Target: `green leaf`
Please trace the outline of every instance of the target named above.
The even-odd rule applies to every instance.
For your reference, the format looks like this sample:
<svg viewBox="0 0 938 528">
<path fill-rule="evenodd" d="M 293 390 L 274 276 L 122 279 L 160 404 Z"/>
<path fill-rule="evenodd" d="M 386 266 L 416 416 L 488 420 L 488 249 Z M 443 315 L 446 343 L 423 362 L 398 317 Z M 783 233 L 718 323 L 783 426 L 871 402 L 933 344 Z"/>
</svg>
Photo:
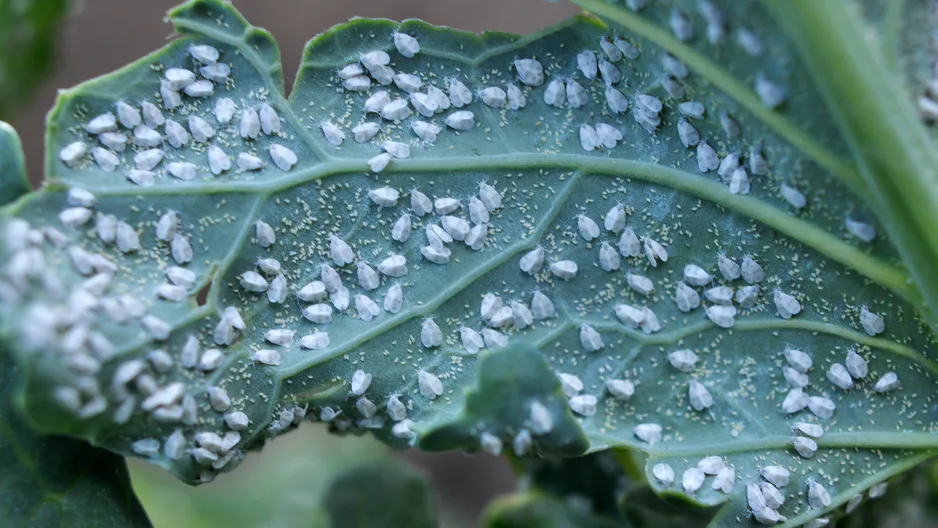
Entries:
<svg viewBox="0 0 938 528">
<path fill-rule="evenodd" d="M 597 515 L 582 511 L 556 498 L 535 493 L 511 495 L 497 499 L 490 505 L 485 514 L 484 525 L 488 528 L 533 528 L 537 527 L 552 528 L 611 528 L 622 525 Z"/>
<path fill-rule="evenodd" d="M 409 466 L 398 461 L 386 460 L 353 469 L 335 478 L 324 501 L 331 527 L 392 527 L 405 526 L 417 528 L 431 528 L 437 525 L 436 509 L 426 476 Z"/>
<path fill-rule="evenodd" d="M 887 487 L 883 485 L 867 494 L 853 497 L 843 517 L 839 520 L 837 525 L 845 528 L 890 527 L 915 526 L 925 528 L 933 528 L 938 525 L 938 514 L 935 503 L 938 469 L 933 462 L 921 466 L 889 482 Z"/>
<path fill-rule="evenodd" d="M 305 426 L 295 433 L 285 437 L 246 465 L 234 476 L 220 478 L 211 485 L 194 489 L 152 466 L 141 464 L 131 464 L 134 486 L 156 526 L 197 526 L 208 528 L 235 526 L 262 526 L 273 528 L 298 526 L 427 526 L 434 526 L 435 511 L 425 477 L 402 461 L 391 459 L 387 448 L 371 438 L 341 438 L 329 434 L 324 427 Z M 366 507 L 352 511 L 344 501 L 369 501 Z M 350 521 L 347 516 L 356 515 L 382 517 Z"/>
<path fill-rule="evenodd" d="M 0 498 L 0 526 L 19 527 L 27 526 L 122 527 L 151 527 L 144 511 L 133 492 L 123 457 L 91 446 L 84 442 L 61 437 L 41 436 L 33 433 L 12 408 L 14 388 L 19 376 L 18 368 L 12 365 L 8 354 L 0 349 L 0 455 Z"/>
<path fill-rule="evenodd" d="M 690 528 L 706 526 L 716 512 L 717 508 L 701 508 L 678 498 L 665 499 L 659 497 L 641 480 L 632 480 L 624 469 L 632 463 L 622 464 L 633 453 L 623 450 L 609 450 L 577 458 L 561 459 L 545 459 L 530 457 L 518 461 L 520 492 L 496 500 L 485 513 L 487 526 L 581 526 L 678 527 Z"/>
<path fill-rule="evenodd" d="M 122 457 L 93 447 L 82 441 L 34 434 L 14 411 L 14 390 L 20 376 L 5 346 L 0 346 L 0 449 L 3 471 L 0 477 L 0 526 L 15 526 L 151 526 L 131 488 L 125 462 Z M 18 136 L 8 124 L 0 121 L 0 204 L 6 204 L 29 191 L 22 150 Z"/>
<path fill-rule="evenodd" d="M 855 169 L 847 142 L 803 63 L 778 32 L 763 33 L 764 55 L 753 59 L 731 42 L 710 47 L 694 1 L 686 7 L 705 55 L 669 35 L 671 8 L 651 7 L 619 29 L 584 15 L 530 36 L 472 35 L 415 21 L 355 20 L 317 37 L 307 47 L 291 96 L 285 99 L 278 50 L 269 34 L 247 24 L 228 3 L 196 0 L 169 14 L 181 37 L 139 62 L 63 93 L 49 120 L 46 188 L 5 209 L 7 297 L 0 305 L 0 334 L 24 370 L 23 411 L 40 430 L 73 434 L 120 453 L 141 455 L 192 483 L 208 480 L 302 418 L 329 418 L 337 431 L 372 433 L 396 447 L 532 451 L 548 457 L 627 446 L 647 453 L 648 480 L 657 492 L 704 505 L 725 505 L 715 523 L 725 526 L 751 524 L 743 492 L 766 465 L 782 465 L 793 473 L 780 512 L 794 524 L 825 514 L 861 491 L 935 454 L 933 335 L 918 314 L 926 296 L 911 282 L 888 231 L 865 243 L 862 239 L 877 223 L 868 180 Z M 396 123 L 363 113 L 365 99 L 384 88 L 395 98 L 406 96 L 396 85 L 362 93 L 346 90 L 336 72 L 374 50 L 388 50 L 394 71 L 418 74 L 423 83 L 445 89 L 455 76 L 473 91 L 516 83 L 528 100 L 524 109 L 491 108 L 474 95 L 472 128 L 456 132 L 443 123 L 456 109 L 426 119 L 442 128 L 435 143 L 416 140 L 413 116 Z M 126 180 L 142 147 L 130 146 L 116 156 L 121 167 L 108 173 L 88 154 L 60 160 L 66 146 L 99 142 L 84 126 L 122 101 L 137 107 L 146 101 L 183 126 L 199 115 L 215 129 L 209 143 L 190 139 L 185 149 L 162 145 L 167 158 L 155 168 L 153 185 L 139 186 Z M 502 204 L 489 213 L 486 244 L 478 251 L 454 241 L 447 265 L 425 259 L 426 225 L 441 222 L 440 215 L 419 216 L 409 205 L 417 189 L 431 197 L 460 199 L 456 218 L 469 219 L 470 199 L 487 190 L 482 181 L 498 190 Z M 180 107 L 166 109 L 159 86 L 169 68 L 199 69 L 188 49 L 196 43 L 217 47 L 232 76 L 203 98 L 182 94 Z M 617 62 L 624 79 L 616 84 L 632 106 L 624 115 L 610 112 L 603 81 L 584 79 L 575 56 L 619 33 L 639 50 L 638 58 Z M 738 151 L 752 171 L 750 194 L 735 193 L 716 173 L 701 171 L 677 104 L 700 101 L 706 112 L 689 121 L 721 158 Z M 99 239 L 93 221 L 71 231 L 57 218 L 76 187 L 95 194 L 94 213 L 112 216 L 140 238 L 140 250 L 126 252 Z M 169 268 L 178 264 L 155 228 L 168 211 L 179 212 L 179 232 L 193 247 L 194 258 L 184 266 L 196 275 L 181 303 L 159 300 Z M 296 291 L 320 277 L 326 263 L 336 268 L 353 301 L 327 323 L 308 320 Z M 785 349 L 801 349 L 814 358 L 806 393 L 835 403 L 834 415 L 781 412 L 790 388 L 783 373 Z M 716 292 L 690 287 L 705 305 L 683 313 L 674 296 L 691 263 L 740 295 L 759 293 L 729 317 Z M 484 294 L 498 296 L 510 307 L 502 337 L 489 333 L 489 347 L 477 353 L 461 341 L 460 331 L 500 324 L 479 318 Z M 695 492 L 683 492 L 680 477 L 706 456 L 721 457 L 737 474 L 729 493 L 712 489 L 712 476 Z M 241 108 L 274 107 L 283 130 L 245 141 L 240 134 Z M 104 255 L 118 266 L 112 278 L 82 276 L 66 256 L 73 245 Z M 611 265 L 623 228 L 614 221 L 620 203 L 626 224 L 648 245 L 607 273 L 598 262 L 601 249 Z M 869 363 L 869 374 L 844 391 L 826 379 L 830 365 L 844 362 L 853 348 Z M 549 107 L 544 96 L 551 81 L 573 77 L 590 96 L 582 107 Z M 406 257 L 407 275 L 381 278 L 377 291 L 359 285 L 357 262 L 376 268 L 392 254 Z M 261 258 L 277 258 L 289 287 L 283 303 L 272 303 L 256 275 Z M 259 171 L 208 171 L 209 144 L 232 156 L 252 152 L 265 164 Z M 580 124 L 610 124 L 624 135 L 616 147 L 583 150 Z M 825 432 L 812 459 L 799 456 L 792 447 L 795 422 L 817 423 Z M 206 371 L 181 366 L 190 335 L 200 350 L 220 349 L 221 365 Z M 761 71 L 789 91 L 779 109 L 767 108 L 752 89 Z M 367 163 L 388 140 L 409 143 L 412 157 L 393 160 L 377 175 Z M 63 247 L 44 242 L 38 249 L 44 268 L 16 219 L 64 234 Z M 765 272 L 727 280 L 717 266 L 721 252 L 741 265 L 748 254 Z M 538 87 L 520 83 L 515 59 L 536 58 L 546 71 Z M 732 14 L 750 20 L 754 29 L 774 26 L 762 4 L 746 4 Z M 393 48 L 395 31 L 417 37 L 422 51 L 408 59 Z M 647 308 L 645 325 L 628 325 L 615 315 L 618 304 Z M 232 125 L 219 124 L 213 109 L 221 97 L 230 97 L 238 108 Z M 833 498 L 828 506 L 809 508 L 807 489 L 812 480 L 823 485 Z M 536 292 L 554 306 L 554 317 L 526 322 Z M 251 422 L 220 446 L 214 436 L 232 433 L 223 417 L 243 411 Z M 293 150 L 299 163 L 282 171 L 269 154 L 273 143 Z M 545 250 L 546 265 L 533 275 L 521 271 L 523 257 L 537 248 Z M 355 263 L 333 263 L 331 234 L 349 243 Z M 352 128 L 364 121 L 380 123 L 381 133 L 368 142 L 354 142 Z M 687 348 L 699 357 L 694 368 L 678 370 L 667 355 Z M 410 213 L 414 231 L 406 242 L 392 240 L 393 224 Z M 170 162 L 192 162 L 198 169 L 191 181 L 169 176 Z M 383 310 L 385 296 L 395 283 L 404 287 L 400 312 Z M 635 111 L 639 93 L 661 98 L 660 125 L 647 107 Z M 268 330 L 295 330 L 293 343 L 278 347 L 266 341 Z M 706 386 L 714 405 L 696 411 L 688 395 Z M 328 121 L 347 136 L 339 147 L 327 142 L 320 126 Z M 799 209 L 781 196 L 783 184 L 805 193 L 807 204 Z M 652 477 L 656 464 L 670 464 L 677 479 L 667 486 Z M 887 393 L 874 390 L 878 379 L 893 371 L 901 384 Z M 97 308 L 78 302 L 110 279 Z M 664 80 L 682 69 L 664 55 L 666 49 L 690 68 L 683 80 Z M 731 114 L 742 134 L 727 136 L 720 117 Z M 225 308 L 237 309 L 246 326 L 235 333 Z M 635 432 L 640 423 L 661 425 L 661 438 Z M 380 307 L 373 321 L 359 319 L 368 306 L 365 295 Z M 142 302 L 148 317 L 136 318 L 128 298 Z M 389 194 L 370 193 L 388 186 L 401 194 L 395 207 Z M 655 290 L 644 296 L 638 275 L 652 280 Z M 255 229 L 259 219 L 272 227 L 276 241 L 263 232 Z M 760 148 L 768 168 L 749 163 Z M 565 260 L 578 264 L 573 278 L 562 264 Z"/>
<path fill-rule="evenodd" d="M 2 0 L 0 4 L 0 49 L 6 50 L 0 57 L 0 119 L 10 119 L 15 116 L 21 106 L 32 97 L 38 84 L 50 72 L 55 52 L 59 26 L 67 11 L 68 5 L 67 0 Z"/>
<path fill-rule="evenodd" d="M 14 129 L 7 123 L 0 121 L 0 205 L 5 205 L 30 191 L 30 187 L 26 173 L 24 156 L 21 143 Z"/>
</svg>

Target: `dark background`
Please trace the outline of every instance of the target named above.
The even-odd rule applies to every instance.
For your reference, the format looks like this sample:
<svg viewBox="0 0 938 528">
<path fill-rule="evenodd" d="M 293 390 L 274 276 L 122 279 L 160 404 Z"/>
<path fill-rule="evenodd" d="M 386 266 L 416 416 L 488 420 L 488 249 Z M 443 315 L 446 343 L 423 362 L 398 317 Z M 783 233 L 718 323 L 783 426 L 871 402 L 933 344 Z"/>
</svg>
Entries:
<svg viewBox="0 0 938 528">
<path fill-rule="evenodd" d="M 528 33 L 560 21 L 578 11 L 571 4 L 535 0 L 241 0 L 233 2 L 251 23 L 270 30 L 279 42 L 289 88 L 306 41 L 330 27 L 354 17 L 418 18 L 437 24 L 475 32 L 486 30 Z M 58 58 L 51 77 L 41 86 L 28 106 L 20 112 L 14 124 L 24 143 L 31 180 L 37 185 L 42 179 L 42 157 L 45 114 L 53 105 L 57 90 L 112 71 L 162 46 L 172 35 L 171 27 L 164 22 L 165 12 L 179 2 L 172 0 L 78 0 L 73 3 L 72 12 L 62 29 Z M 431 455 L 408 451 L 403 454 L 430 472 L 436 489 L 451 514 L 473 524 L 483 505 L 495 495 L 514 489 L 514 476 L 503 459 L 485 455 L 468 457 L 460 454 Z M 264 457 L 279 447 L 275 441 L 262 453 L 248 457 Z"/>
</svg>

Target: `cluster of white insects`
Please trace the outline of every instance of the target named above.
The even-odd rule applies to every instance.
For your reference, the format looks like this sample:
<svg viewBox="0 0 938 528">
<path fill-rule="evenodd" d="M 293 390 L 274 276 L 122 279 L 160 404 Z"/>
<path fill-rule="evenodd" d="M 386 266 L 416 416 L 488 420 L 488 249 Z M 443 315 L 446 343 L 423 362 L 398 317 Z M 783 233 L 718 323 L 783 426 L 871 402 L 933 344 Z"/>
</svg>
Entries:
<svg viewBox="0 0 938 528">
<path fill-rule="evenodd" d="M 138 107 L 123 101 L 116 102 L 114 110 L 92 118 L 85 127 L 88 135 L 97 139 L 101 146 L 91 146 L 84 140 L 74 141 L 60 150 L 59 158 L 67 167 L 82 168 L 88 165 L 89 156 L 100 170 L 107 172 L 122 170 L 129 181 L 140 186 L 151 186 L 165 174 L 184 181 L 194 180 L 199 174 L 200 167 L 189 161 L 170 161 L 175 157 L 180 157 L 190 148 L 205 155 L 205 165 L 213 176 L 219 176 L 233 169 L 232 153 L 222 149 L 235 138 L 253 142 L 263 135 L 273 138 L 284 137 L 282 121 L 276 110 L 265 101 L 255 106 L 244 104 L 238 113 L 238 105 L 229 97 L 220 97 L 215 100 L 213 116 L 216 124 L 212 125 L 208 120 L 195 114 L 166 117 L 158 105 L 146 100 Z M 231 67 L 220 61 L 219 50 L 209 45 L 192 45 L 188 51 L 197 64 L 199 73 L 180 67 L 166 69 L 160 82 L 160 98 L 165 111 L 184 110 L 187 100 L 206 100 L 215 94 L 216 84 L 223 87 L 230 81 Z M 299 162 L 296 152 L 272 140 L 267 148 L 266 157 L 282 171 L 289 171 Z M 267 162 L 251 150 L 237 153 L 235 162 L 239 171 L 258 171 L 267 167 Z M 167 143 L 173 150 L 165 149 Z M 123 159 L 125 151 L 129 159 Z"/>
<path fill-rule="evenodd" d="M 132 450 L 142 456 L 180 460 L 189 455 L 200 468 L 203 482 L 240 461 L 242 433 L 271 417 L 249 417 L 220 383 L 194 394 L 192 378 L 221 371 L 231 358 L 224 352 L 248 327 L 237 306 L 226 306 L 207 340 L 189 334 L 176 352 L 159 344 L 168 341 L 173 327 L 147 310 L 151 300 L 108 292 L 115 277 L 124 271 L 118 259 L 71 242 L 56 226 L 35 227 L 16 219 L 3 225 L 4 243 L 12 255 L 0 288 L 0 301 L 16 306 L 35 282 L 59 304 L 33 303 L 28 315 L 39 324 L 27 327 L 26 343 L 34 349 L 61 352 L 74 376 L 74 384 L 55 388 L 55 400 L 76 416 L 89 419 L 108 414 L 115 423 L 126 424 L 138 410 L 159 423 L 179 425 L 163 438 L 147 437 L 133 441 Z M 475 102 L 493 110 L 521 111 L 536 95 L 551 108 L 576 109 L 593 103 L 592 83 L 601 83 L 606 109 L 613 117 L 631 111 L 635 123 L 652 135 L 660 129 L 663 113 L 675 111 L 677 138 L 695 153 L 700 172 L 716 172 L 733 194 L 748 194 L 753 176 L 769 175 L 769 163 L 760 145 L 721 157 L 694 124 L 709 114 L 701 101 L 687 100 L 670 107 L 655 95 L 637 92 L 626 95 L 620 64 L 638 58 L 640 49 L 626 37 L 614 36 L 600 38 L 597 50 L 581 50 L 574 58 L 581 77 L 553 75 L 534 57 L 516 58 L 510 63 L 518 81 L 472 89 L 456 77 L 447 78 L 443 90 L 414 74 L 394 70 L 387 51 L 370 51 L 338 71 L 339 82 L 345 91 L 363 94 L 363 111 L 389 122 L 408 122 L 417 139 L 432 146 L 447 127 L 455 134 L 476 128 Z M 66 167 L 122 171 L 131 183 L 148 187 L 165 175 L 191 181 L 204 171 L 220 177 L 234 169 L 245 172 L 265 170 L 269 162 L 287 172 L 300 162 L 296 153 L 276 141 L 287 138 L 282 119 L 270 103 L 240 104 L 225 96 L 216 98 L 211 116 L 182 115 L 187 101 L 207 101 L 220 86 L 231 86 L 231 72 L 216 48 L 202 44 L 189 47 L 194 69 L 170 68 L 161 73 L 160 100 L 135 106 L 121 100 L 112 111 L 88 120 L 83 137 L 58 152 Z M 399 313 L 408 305 L 402 280 L 416 263 L 397 253 L 370 262 L 349 241 L 334 233 L 328 235 L 330 262 L 319 265 L 319 279 L 290 285 L 285 263 L 266 255 L 236 277 L 245 296 L 280 305 L 299 300 L 303 319 L 317 328 L 303 336 L 299 327 L 267 329 L 250 355 L 257 367 L 279 367 L 296 341 L 303 350 L 326 350 L 331 346 L 329 327 L 341 316 L 369 323 Z M 435 266 L 450 264 L 459 245 L 478 252 L 485 248 L 504 196 L 484 181 L 468 199 L 380 185 L 367 190 L 368 201 L 381 210 L 403 207 L 402 197 L 409 193 L 409 209 L 401 213 L 386 235 L 399 245 L 421 236 L 420 257 Z M 521 255 L 516 268 L 529 277 L 573 282 L 593 258 L 604 272 L 615 273 L 629 263 L 625 284 L 640 298 L 649 298 L 657 290 L 654 281 L 636 270 L 645 260 L 651 268 L 665 267 L 674 257 L 656 235 L 637 232 L 627 224 L 626 208 L 619 203 L 595 220 L 587 211 L 576 216 L 574 232 L 597 252 L 556 260 L 540 245 Z M 756 256 L 715 253 L 712 262 L 685 263 L 670 297 L 683 314 L 697 311 L 719 327 L 732 328 L 740 311 L 759 307 L 766 273 Z M 267 429 L 273 435 L 309 418 L 334 423 L 340 428 L 383 428 L 389 417 L 393 436 L 413 443 L 416 439 L 407 394 L 377 394 L 371 385 L 374 374 L 357 368 L 348 380 L 355 416 L 348 409 L 281 404 Z M 481 293 L 479 326 L 459 325 L 458 342 L 467 354 L 506 347 L 513 333 L 559 315 L 547 286 L 506 301 L 496 292 Z M 95 194 L 73 187 L 58 220 L 65 231 L 88 231 L 105 247 L 126 255 L 143 253 L 139 232 L 129 221 L 97 210 Z M 196 257 L 179 213 L 164 210 L 156 221 L 155 235 L 174 261 L 153 294 L 164 302 L 184 302 L 202 279 L 186 267 Z M 812 361 L 806 353 L 788 349 L 783 374 L 791 389 L 780 406 L 785 415 L 808 409 L 819 419 L 829 419 L 835 411 L 833 400 L 805 393 Z M 605 380 L 598 396 L 575 374 L 557 372 L 570 408 L 583 418 L 595 415 L 603 395 L 625 404 L 641 389 L 624 375 Z M 120 362 L 105 387 L 99 379 L 118 348 L 95 326 L 100 313 L 116 324 L 138 322 L 156 344 L 144 357 Z M 772 524 L 786 520 L 778 512 L 789 477 L 786 469 L 774 465 L 762 469 L 763 482 L 747 484 L 748 503 L 757 522 Z M 684 472 L 680 483 L 686 493 L 695 494 L 712 475 L 712 490 L 733 493 L 737 472 L 720 457 L 707 457 Z M 695 412 L 707 412 L 715 403 L 692 350 L 682 348 L 667 355 L 671 367 L 690 376 L 686 385 L 687 402 Z M 365 121 L 349 128 L 331 120 L 317 123 L 328 145 L 338 148 L 350 137 L 357 143 L 373 143 L 383 128 L 380 122 Z M 586 152 L 610 151 L 623 141 L 623 133 L 610 119 L 579 125 L 579 143 Z M 551 431 L 555 419 L 542 403 L 533 401 L 525 427 L 509 439 L 519 456 L 532 449 L 534 439 Z M 652 307 L 617 302 L 610 315 L 627 327 L 651 335 L 663 327 Z M 843 391 L 867 377 L 866 360 L 853 350 L 827 371 L 827 380 Z M 688 68 L 673 56 L 664 53 L 661 85 L 673 100 L 684 100 Z M 380 152 L 368 161 L 372 172 L 382 172 L 393 160 L 410 158 L 412 145 L 404 138 L 380 141 Z M 823 427 L 800 421 L 793 428 L 792 447 L 803 458 L 814 456 Z M 69 291 L 46 261 L 45 247 L 66 255 L 70 266 L 86 279 Z M 442 349 L 449 344 L 437 320 L 422 319 L 415 340 L 425 349 Z M 803 306 L 794 292 L 776 288 L 770 297 L 777 316 L 786 319 L 802 314 Z M 421 369 L 415 373 L 417 394 L 431 402 L 445 394 L 442 377 Z M 759 75 L 754 88 L 766 106 L 777 107 L 785 102 L 785 88 Z M 726 36 L 724 17 L 707 0 L 699 2 L 712 43 Z M 578 327 L 580 348 L 591 354 L 608 346 L 599 330 L 585 322 Z M 631 429 L 636 438 L 649 445 L 662 441 L 666 432 L 660 423 L 642 421 Z M 253 226 L 253 240 L 264 250 L 277 246 L 277 230 L 262 219 Z M 410 60 L 421 51 L 417 38 L 397 31 L 392 35 L 398 54 Z M 668 23 L 682 42 L 695 36 L 688 15 L 675 8 Z M 858 323 L 872 337 L 885 331 L 884 318 L 863 306 Z M 740 27 L 735 39 L 747 53 L 758 57 L 764 47 L 755 35 Z M 807 492 L 811 508 L 825 508 L 832 500 L 823 485 L 812 481 Z M 872 225 L 848 217 L 845 229 L 867 243 L 877 235 Z M 808 201 L 795 187 L 783 184 L 778 191 L 793 208 L 802 209 Z M 503 439 L 482 430 L 478 446 L 490 453 L 501 453 Z M 889 371 L 876 382 L 873 390 L 886 393 L 899 387 L 898 375 Z M 719 123 L 729 138 L 740 135 L 740 127 L 731 115 L 722 112 Z M 675 481 L 673 468 L 657 464 L 653 476 L 666 487 Z M 264 154 L 227 146 L 269 138 Z M 202 165 L 174 158 L 188 148 L 205 156 Z M 188 382 L 167 380 L 176 365 L 185 371 Z M 414 217 L 424 222 L 423 234 L 414 233 Z M 629 0 L 629 6 L 639 10 L 645 2 Z M 351 269 L 357 281 L 342 281 Z"/>
</svg>

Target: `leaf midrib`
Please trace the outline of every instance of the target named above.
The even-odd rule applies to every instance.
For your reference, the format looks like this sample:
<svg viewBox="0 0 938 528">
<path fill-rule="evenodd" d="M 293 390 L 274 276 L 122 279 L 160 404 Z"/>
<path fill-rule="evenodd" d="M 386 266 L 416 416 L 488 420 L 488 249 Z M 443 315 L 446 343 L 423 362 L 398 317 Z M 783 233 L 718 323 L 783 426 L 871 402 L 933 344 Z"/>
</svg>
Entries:
<svg viewBox="0 0 938 528">
<path fill-rule="evenodd" d="M 410 172 L 448 172 L 462 170 L 510 170 L 548 168 L 583 171 L 585 175 L 634 178 L 667 186 L 675 190 L 688 193 L 741 214 L 761 223 L 863 275 L 914 304 L 919 305 L 920 294 L 910 283 L 906 272 L 858 249 L 815 225 L 800 219 L 754 196 L 731 194 L 726 187 L 706 177 L 652 163 L 610 158 L 602 158 L 570 154 L 547 154 L 515 153 L 470 157 L 423 158 L 394 160 L 382 174 Z M 127 185 L 119 189 L 89 185 L 87 189 L 102 196 L 170 195 L 204 193 L 254 193 L 265 199 L 273 195 L 310 182 L 342 174 L 368 172 L 368 166 L 365 160 L 342 159 L 324 162 L 271 181 L 251 182 L 237 182 L 151 187 L 138 187 Z M 21 207 L 33 195 L 28 195 L 13 208 Z M 53 185 L 62 184 L 54 180 Z"/>
</svg>

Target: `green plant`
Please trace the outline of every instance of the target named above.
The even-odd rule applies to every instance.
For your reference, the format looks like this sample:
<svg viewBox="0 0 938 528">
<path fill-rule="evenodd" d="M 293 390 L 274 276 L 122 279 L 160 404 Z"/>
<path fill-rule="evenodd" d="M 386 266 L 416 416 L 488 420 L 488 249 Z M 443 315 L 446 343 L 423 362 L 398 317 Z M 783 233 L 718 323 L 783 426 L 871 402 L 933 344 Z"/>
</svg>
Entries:
<svg viewBox="0 0 938 528">
<path fill-rule="evenodd" d="M 135 64 L 62 93 L 48 120 L 45 186 L 1 208 L 0 336 L 16 381 L 13 420 L 26 420 L 37 432 L 72 436 L 115 453 L 143 457 L 195 485 L 236 467 L 248 451 L 310 419 L 341 433 L 369 433 L 396 448 L 510 451 L 529 489 L 496 505 L 486 518 L 490 525 L 749 525 L 758 523 L 819 526 L 884 491 L 881 483 L 935 456 L 933 329 L 938 296 L 934 138 L 929 126 L 935 6 L 903 2 L 574 0 L 591 12 L 524 38 L 495 32 L 477 36 L 416 21 L 354 20 L 311 40 L 288 99 L 274 39 L 218 0 L 197 0 L 169 13 L 180 38 Z M 24 171 L 12 130 L 1 129 L 5 139 L 3 180 L 21 181 Z M 135 508 L 100 513 L 138 524 Z M 426 503 L 416 479 L 412 497 L 393 506 Z M 360 497 L 325 503 L 362 510 Z M 351 469 L 364 483 L 377 484 L 367 469 Z M 0 196 L 12 199 L 26 190 L 16 183 Z M 44 468 L 44 452 L 23 467 Z M 7 509 L 12 520 L 32 515 Z"/>
</svg>

